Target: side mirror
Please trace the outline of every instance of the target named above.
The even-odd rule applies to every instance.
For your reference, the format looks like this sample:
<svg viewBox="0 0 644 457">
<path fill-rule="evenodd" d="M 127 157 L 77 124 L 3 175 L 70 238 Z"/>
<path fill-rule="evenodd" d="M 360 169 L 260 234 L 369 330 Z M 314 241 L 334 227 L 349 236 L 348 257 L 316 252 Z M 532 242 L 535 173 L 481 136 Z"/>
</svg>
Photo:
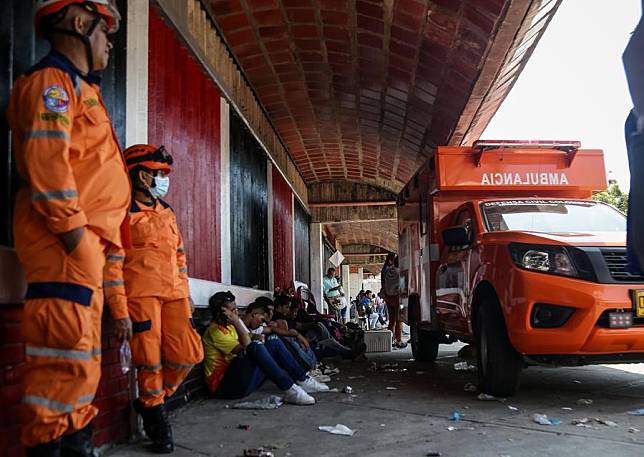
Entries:
<svg viewBox="0 0 644 457">
<path fill-rule="evenodd" d="M 442 237 L 445 244 L 449 246 L 463 246 L 470 245 L 472 241 L 471 237 L 471 233 L 468 227 L 464 226 L 454 226 L 446 229 L 442 231 Z"/>
</svg>

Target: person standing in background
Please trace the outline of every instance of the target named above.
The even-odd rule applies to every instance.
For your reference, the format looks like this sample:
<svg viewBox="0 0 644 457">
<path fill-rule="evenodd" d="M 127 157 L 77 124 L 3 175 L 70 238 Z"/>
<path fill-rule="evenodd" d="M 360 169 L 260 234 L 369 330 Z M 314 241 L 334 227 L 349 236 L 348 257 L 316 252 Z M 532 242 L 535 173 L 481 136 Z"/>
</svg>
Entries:
<svg viewBox="0 0 644 457">
<path fill-rule="evenodd" d="M 402 322 L 400 318 L 399 291 L 399 276 L 398 257 L 393 253 L 389 253 L 381 271 L 381 279 L 382 291 L 385 296 L 385 301 L 387 305 L 389 320 L 389 330 L 393 332 L 394 337 L 393 346 L 399 348 L 404 348 L 408 345 L 402 341 Z"/>
</svg>

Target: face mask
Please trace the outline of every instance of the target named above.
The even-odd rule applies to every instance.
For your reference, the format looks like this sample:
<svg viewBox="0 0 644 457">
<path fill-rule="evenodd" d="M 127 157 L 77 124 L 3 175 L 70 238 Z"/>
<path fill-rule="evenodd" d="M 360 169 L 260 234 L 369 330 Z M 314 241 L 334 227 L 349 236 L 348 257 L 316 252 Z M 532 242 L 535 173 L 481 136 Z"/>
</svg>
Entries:
<svg viewBox="0 0 644 457">
<path fill-rule="evenodd" d="M 148 190 L 153 198 L 158 199 L 163 197 L 168 194 L 169 186 L 169 177 L 156 176 L 154 179 L 154 187 L 152 187 Z"/>
</svg>

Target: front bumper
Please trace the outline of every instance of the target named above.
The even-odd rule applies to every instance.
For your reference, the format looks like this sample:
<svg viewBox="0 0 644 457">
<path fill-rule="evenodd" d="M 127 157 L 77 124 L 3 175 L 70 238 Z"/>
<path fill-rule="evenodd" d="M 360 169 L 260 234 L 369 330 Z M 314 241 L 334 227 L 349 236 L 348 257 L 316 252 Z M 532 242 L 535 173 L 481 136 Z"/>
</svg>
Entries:
<svg viewBox="0 0 644 457">
<path fill-rule="evenodd" d="M 644 324 L 625 329 L 612 329 L 599 325 L 600 318 L 605 311 L 616 310 L 633 310 L 629 290 L 636 288 L 644 288 L 644 284 L 640 285 L 626 284 L 599 284 L 581 280 L 526 271 L 515 268 L 511 268 L 508 295 L 502 300 L 509 337 L 516 350 L 525 355 L 571 354 L 588 355 L 615 354 L 628 353 L 644 353 Z M 530 314 L 535 303 L 542 303 L 575 308 L 575 312 L 561 328 L 532 328 L 530 321 Z"/>
</svg>

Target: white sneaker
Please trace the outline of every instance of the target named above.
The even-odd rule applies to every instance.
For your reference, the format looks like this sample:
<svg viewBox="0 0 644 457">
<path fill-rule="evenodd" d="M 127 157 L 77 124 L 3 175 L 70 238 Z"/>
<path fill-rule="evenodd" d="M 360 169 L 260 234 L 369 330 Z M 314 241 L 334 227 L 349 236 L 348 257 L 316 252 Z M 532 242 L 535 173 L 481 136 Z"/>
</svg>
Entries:
<svg viewBox="0 0 644 457">
<path fill-rule="evenodd" d="M 311 370 L 307 373 L 309 377 L 315 378 L 318 381 L 322 383 L 326 383 L 331 381 L 331 377 L 327 375 L 322 374 L 321 370 L 314 369 L 312 370 Z"/>
<path fill-rule="evenodd" d="M 294 383 L 288 390 L 284 392 L 284 402 L 297 405 L 314 405 L 316 401 L 312 396 L 308 395 L 301 387 Z"/>
<path fill-rule="evenodd" d="M 307 393 L 327 392 L 330 390 L 328 386 L 312 377 L 308 377 L 303 381 L 298 381 L 298 385 Z"/>
</svg>

